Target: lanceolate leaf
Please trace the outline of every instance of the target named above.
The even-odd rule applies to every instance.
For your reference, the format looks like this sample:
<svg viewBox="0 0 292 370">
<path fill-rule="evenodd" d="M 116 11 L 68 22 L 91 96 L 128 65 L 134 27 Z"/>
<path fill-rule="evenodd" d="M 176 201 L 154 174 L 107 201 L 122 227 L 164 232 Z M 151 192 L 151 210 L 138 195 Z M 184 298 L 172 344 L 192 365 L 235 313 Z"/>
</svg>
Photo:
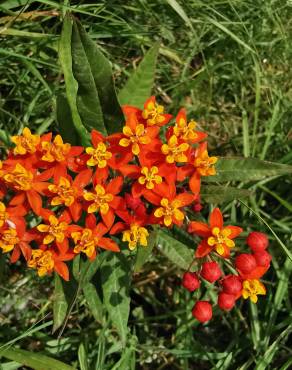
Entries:
<svg viewBox="0 0 292 370">
<path fill-rule="evenodd" d="M 137 68 L 132 74 L 125 85 L 119 93 L 118 96 L 121 104 L 131 105 L 136 106 L 142 108 L 144 103 L 151 95 L 151 91 L 153 86 L 156 67 L 157 58 L 159 49 L 159 45 L 155 44 L 145 55 L 143 59 Z"/>
<path fill-rule="evenodd" d="M 217 175 L 204 178 L 204 181 L 211 182 L 239 181 L 243 182 L 252 181 L 263 179 L 269 177 L 283 175 L 292 173 L 292 166 L 287 165 L 283 164 L 264 161 L 254 158 L 241 158 L 232 157 L 228 158 L 220 158 L 216 167 Z"/>
<path fill-rule="evenodd" d="M 95 287 L 92 283 L 88 282 L 84 283 L 83 288 L 84 295 L 90 310 L 93 316 L 97 321 L 101 323 L 103 320 L 103 316 L 102 314 L 103 308 L 101 300 L 97 292 Z"/>
<path fill-rule="evenodd" d="M 40 354 L 20 349 L 11 347 L 3 349 L 0 353 L 0 356 L 4 357 L 22 364 L 30 368 L 38 370 L 76 370 L 73 367 L 53 358 Z"/>
<path fill-rule="evenodd" d="M 109 314 L 109 316 L 113 324 L 117 329 L 124 347 L 125 345 L 128 331 L 127 326 L 130 308 L 130 299 L 129 295 L 130 281 L 130 266 L 125 256 L 121 254 L 108 253 L 106 260 L 103 264 L 101 270 L 102 282 L 102 286 L 105 306 Z"/>
<path fill-rule="evenodd" d="M 72 22 L 71 18 L 69 14 L 67 14 L 64 19 L 59 48 L 59 56 L 61 65 L 63 70 L 66 88 L 66 93 L 71 112 L 73 122 L 76 130 L 78 134 L 82 145 L 88 146 L 90 142 L 88 132 L 84 126 L 81 120 L 77 107 L 77 96 L 78 84 L 76 80 L 73 75 L 72 68 L 71 42 L 72 30 Z"/>
<path fill-rule="evenodd" d="M 65 295 L 63 286 L 62 281 L 58 274 L 55 274 L 55 285 L 53 301 L 53 321 L 54 323 L 53 328 L 53 332 L 57 330 L 62 324 L 65 319 L 67 311 L 68 305 Z"/>
<path fill-rule="evenodd" d="M 184 244 L 174 238 L 163 231 L 159 231 L 157 234 L 157 244 L 160 251 L 174 263 L 181 268 L 185 270 L 189 268 L 194 256 L 194 251 Z"/>
<path fill-rule="evenodd" d="M 98 48 L 95 42 L 92 41 L 78 21 L 74 19 L 73 23 L 72 40 L 72 46 L 73 74 L 78 83 L 77 107 L 83 123 L 89 131 L 94 128 L 101 132 L 105 135 L 120 131 L 124 120 L 122 111 L 118 102 L 114 86 L 112 74 L 111 64 Z"/>
<path fill-rule="evenodd" d="M 57 96 L 56 107 L 56 112 L 59 131 L 64 141 L 72 144 L 73 145 L 77 145 L 78 143 L 78 135 L 74 126 L 73 120 L 72 119 L 70 107 L 67 98 L 63 95 L 61 94 Z"/>
<path fill-rule="evenodd" d="M 225 186 L 207 185 L 203 185 L 201 191 L 200 195 L 202 199 L 209 203 L 218 203 L 229 202 L 236 199 L 240 199 L 248 197 L 251 195 L 251 192 L 246 189 L 238 189 L 233 187 Z"/>
</svg>

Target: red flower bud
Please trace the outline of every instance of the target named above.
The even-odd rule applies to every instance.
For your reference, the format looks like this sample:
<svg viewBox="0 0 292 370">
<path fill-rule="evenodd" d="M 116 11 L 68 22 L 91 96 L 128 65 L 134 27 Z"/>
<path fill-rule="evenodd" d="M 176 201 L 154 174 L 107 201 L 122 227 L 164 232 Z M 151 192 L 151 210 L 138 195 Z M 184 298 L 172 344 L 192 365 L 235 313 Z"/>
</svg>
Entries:
<svg viewBox="0 0 292 370">
<path fill-rule="evenodd" d="M 124 198 L 126 202 L 126 206 L 129 208 L 133 210 L 136 210 L 139 206 L 143 205 L 143 203 L 139 197 L 136 198 L 131 195 L 127 193 L 124 196 Z"/>
<path fill-rule="evenodd" d="M 223 310 L 229 310 L 233 308 L 235 304 L 235 299 L 234 295 L 225 293 L 224 292 L 220 292 L 218 296 L 218 306 Z"/>
<path fill-rule="evenodd" d="M 204 262 L 202 266 L 201 275 L 204 279 L 212 283 L 219 279 L 222 274 L 222 272 L 217 262 Z"/>
<path fill-rule="evenodd" d="M 256 268 L 257 264 L 255 259 L 253 255 L 249 254 L 241 254 L 237 256 L 235 260 L 235 265 L 237 269 L 241 272 L 245 274 L 250 272 L 254 269 Z"/>
<path fill-rule="evenodd" d="M 258 232 L 251 232 L 248 236 L 246 242 L 253 252 L 259 252 L 265 250 L 268 246 L 269 242 L 267 237 L 264 233 Z"/>
<path fill-rule="evenodd" d="M 206 301 L 197 301 L 192 310 L 192 314 L 197 320 L 201 322 L 205 322 L 209 321 L 212 317 L 212 307 L 210 303 Z"/>
<path fill-rule="evenodd" d="M 233 275 L 228 275 L 221 282 L 223 289 L 224 292 L 236 296 L 242 289 L 242 284 L 241 279 L 239 276 Z"/>
<path fill-rule="evenodd" d="M 264 267 L 269 265 L 272 259 L 272 257 L 269 253 L 264 250 L 263 251 L 255 253 L 254 255 L 256 262 L 258 266 L 264 266 Z"/>
<path fill-rule="evenodd" d="M 185 274 L 184 272 L 182 283 L 183 287 L 187 289 L 188 291 L 192 292 L 199 288 L 201 283 L 196 273 L 186 272 Z"/>
</svg>

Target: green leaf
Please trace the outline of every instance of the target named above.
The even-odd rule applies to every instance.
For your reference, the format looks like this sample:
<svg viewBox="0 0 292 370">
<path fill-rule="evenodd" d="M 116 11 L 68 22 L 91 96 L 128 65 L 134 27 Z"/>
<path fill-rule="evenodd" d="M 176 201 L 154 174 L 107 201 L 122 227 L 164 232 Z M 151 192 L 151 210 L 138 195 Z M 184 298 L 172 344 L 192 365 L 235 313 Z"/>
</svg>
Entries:
<svg viewBox="0 0 292 370">
<path fill-rule="evenodd" d="M 137 250 L 136 259 L 134 267 L 134 272 L 139 272 L 147 260 L 151 253 L 155 245 L 156 241 L 156 232 L 155 230 L 151 232 L 148 238 L 148 244 L 146 247 L 142 246 L 138 246 Z"/>
<path fill-rule="evenodd" d="M 92 283 L 88 282 L 86 283 L 85 283 L 83 287 L 83 291 L 86 301 L 93 316 L 98 322 L 102 323 L 103 321 L 103 314 L 102 316 L 103 306 L 101 300 L 97 292 L 95 287 Z"/>
<path fill-rule="evenodd" d="M 132 74 L 128 80 L 125 85 L 118 94 L 119 100 L 122 105 L 126 104 L 136 106 L 142 108 L 145 102 L 151 95 L 151 91 L 153 87 L 157 60 L 159 49 L 159 44 L 155 44 L 145 55 L 143 59 L 137 68 Z"/>
<path fill-rule="evenodd" d="M 68 305 L 64 291 L 64 289 L 62 281 L 58 274 L 55 273 L 55 277 L 54 279 L 55 285 L 54 289 L 53 306 L 53 321 L 54 323 L 53 328 L 53 332 L 54 332 L 61 326 L 65 319 L 68 307 Z"/>
<path fill-rule="evenodd" d="M 174 238 L 163 231 L 157 231 L 157 241 L 159 250 L 175 264 L 181 268 L 185 270 L 189 269 L 190 266 L 193 260 L 194 255 L 194 251 L 188 247 L 184 244 Z"/>
<path fill-rule="evenodd" d="M 5 349 L 0 352 L 0 356 L 2 356 L 8 359 L 15 361 L 33 369 L 38 370 L 75 370 L 73 367 L 53 358 L 40 354 L 16 348 L 11 347 Z"/>
<path fill-rule="evenodd" d="M 64 141 L 72 144 L 73 145 L 77 145 L 78 143 L 78 135 L 74 126 L 73 120 L 72 119 L 70 107 L 67 99 L 63 94 L 59 94 L 57 97 L 56 104 L 56 112 L 58 127 L 60 133 Z"/>
<path fill-rule="evenodd" d="M 105 135 L 121 131 L 124 119 L 122 111 L 118 101 L 114 86 L 111 64 L 98 48 L 95 42 L 92 41 L 78 21 L 73 20 L 72 45 L 73 74 L 78 83 L 77 106 L 83 123 L 88 130 L 96 129 Z"/>
<path fill-rule="evenodd" d="M 87 358 L 87 354 L 86 347 L 85 349 L 84 343 L 81 342 L 78 349 L 78 357 L 80 366 L 80 370 L 87 370 L 89 369 L 88 364 Z"/>
<path fill-rule="evenodd" d="M 287 165 L 283 164 L 265 161 L 260 160 L 255 158 L 247 158 L 231 157 L 229 158 L 220 158 L 216 166 L 217 175 L 204 178 L 205 181 L 210 182 L 242 181 L 243 182 L 260 180 L 268 177 L 277 176 L 288 174 L 292 173 L 292 166 Z"/>
<path fill-rule="evenodd" d="M 249 190 L 243 189 L 238 189 L 233 187 L 225 186 L 207 185 L 203 185 L 202 188 L 200 195 L 202 199 L 208 203 L 218 203 L 229 202 L 236 199 L 244 198 L 248 197 L 252 194 Z"/>
<path fill-rule="evenodd" d="M 72 21 L 69 13 L 67 13 L 64 19 L 62 31 L 60 39 L 59 50 L 59 57 L 61 65 L 63 70 L 66 88 L 66 93 L 68 101 L 71 111 L 72 119 L 73 123 L 81 141 L 81 145 L 88 146 L 90 145 L 89 135 L 81 120 L 77 107 L 77 98 L 78 84 L 76 80 L 73 75 L 72 68 L 71 42 L 72 32 Z"/>
<path fill-rule="evenodd" d="M 130 299 L 129 295 L 130 283 L 130 266 L 125 256 L 120 253 L 107 253 L 106 260 L 101 267 L 102 285 L 104 299 L 104 303 L 113 324 L 116 328 L 120 336 L 123 346 L 125 346 L 128 332 L 127 325 L 130 308 Z"/>
</svg>

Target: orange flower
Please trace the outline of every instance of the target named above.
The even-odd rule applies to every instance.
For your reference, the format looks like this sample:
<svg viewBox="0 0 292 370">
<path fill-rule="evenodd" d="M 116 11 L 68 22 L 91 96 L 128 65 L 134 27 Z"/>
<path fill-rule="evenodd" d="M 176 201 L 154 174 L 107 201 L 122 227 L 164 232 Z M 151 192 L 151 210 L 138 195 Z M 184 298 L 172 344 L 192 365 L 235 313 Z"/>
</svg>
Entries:
<svg viewBox="0 0 292 370">
<path fill-rule="evenodd" d="M 122 198 L 117 196 L 121 189 L 123 184 L 123 179 L 120 175 L 110 181 L 108 184 L 103 183 L 99 183 L 95 185 L 94 192 L 85 191 L 83 195 L 85 200 L 92 203 L 88 207 L 87 212 L 90 213 L 100 212 L 102 218 L 104 222 L 109 228 L 113 225 L 115 217 L 115 209 L 122 206 Z"/>
<path fill-rule="evenodd" d="M 164 225 L 168 227 L 173 224 L 181 225 L 184 218 L 184 214 L 180 209 L 192 203 L 194 199 L 193 195 L 185 192 L 177 195 L 176 192 L 176 188 L 174 184 L 168 184 L 162 183 L 156 188 L 154 193 L 150 191 L 144 193 L 144 197 L 150 202 L 155 205 L 161 206 L 154 211 L 154 217 L 153 221 L 155 224 L 155 219 L 159 218 L 159 222 L 163 222 Z"/>
<path fill-rule="evenodd" d="M 49 225 L 45 224 L 41 224 L 37 226 L 37 230 L 41 232 L 42 233 L 46 233 L 45 238 L 44 236 L 43 243 L 46 245 L 51 243 L 56 240 L 56 242 L 61 243 L 64 241 L 65 237 L 65 233 L 68 227 L 68 223 L 63 221 L 57 220 L 59 219 L 52 215 L 49 218 Z"/>
<path fill-rule="evenodd" d="M 105 143 L 105 139 L 102 134 L 95 130 L 92 130 L 91 134 L 91 138 L 93 146 L 94 147 L 88 147 L 86 148 L 86 152 L 90 157 L 87 161 L 87 165 L 90 166 L 96 166 L 100 169 L 107 167 L 108 163 L 108 162 L 112 157 L 112 153 L 108 150 L 109 146 Z"/>
<path fill-rule="evenodd" d="M 257 279 L 247 279 L 249 280 L 244 280 L 242 284 L 243 286 L 242 293 L 242 297 L 245 299 L 251 298 L 250 299 L 253 303 L 257 303 L 258 299 L 257 295 L 265 295 L 266 293 L 266 289 L 263 283 L 262 283 Z"/>
<path fill-rule="evenodd" d="M 11 206 L 20 205 L 27 199 L 32 209 L 37 215 L 41 215 L 42 209 L 42 199 L 39 193 L 43 193 L 48 187 L 48 183 L 44 182 L 47 178 L 42 174 L 38 175 L 36 170 L 30 168 L 29 170 L 23 167 L 21 164 L 17 163 L 13 169 L 10 168 L 5 170 L 5 174 L 3 177 L 6 184 L 16 190 L 16 194 L 10 202 Z"/>
<path fill-rule="evenodd" d="M 54 271 L 60 275 L 64 280 L 69 281 L 69 271 L 67 265 L 62 261 L 68 261 L 74 257 L 74 253 L 60 254 L 56 253 L 53 249 L 47 250 L 45 246 L 41 246 L 40 249 L 32 250 L 31 258 L 29 260 L 27 264 L 30 268 L 36 269 L 39 276 L 42 277 L 48 274 L 50 274 Z"/>
<path fill-rule="evenodd" d="M 87 222 L 86 228 L 79 227 L 79 229 L 70 234 L 75 244 L 74 249 L 74 254 L 84 253 L 89 259 L 93 260 L 96 256 L 96 248 L 98 247 L 115 252 L 119 252 L 120 250 L 118 246 L 114 241 L 109 238 L 104 237 L 108 229 L 106 226 L 101 223 L 96 225 L 96 221 L 94 221 L 94 224 L 90 224 Z"/>
<path fill-rule="evenodd" d="M 242 232 L 242 228 L 235 226 L 229 225 L 225 227 L 223 225 L 223 219 L 222 214 L 219 208 L 215 208 L 210 215 L 210 226 L 204 223 L 195 221 L 190 222 L 189 226 L 188 231 L 204 238 L 199 245 L 196 252 L 196 257 L 203 257 L 210 253 L 210 252 L 214 250 L 220 255 L 225 258 L 229 257 L 230 253 L 230 248 L 234 248 L 235 244 L 233 240 L 235 238 Z"/>
<path fill-rule="evenodd" d="M 8 229 L 3 231 L 2 231 L 1 235 L 0 244 L 0 248 L 2 249 L 3 253 L 7 253 L 13 250 L 14 248 L 20 241 L 17 235 L 17 231 L 15 229 L 11 228 Z"/>
<path fill-rule="evenodd" d="M 185 166 L 188 167 L 184 169 L 185 173 L 192 174 L 190 178 L 189 184 L 190 188 L 194 194 L 198 194 L 200 192 L 201 180 L 201 176 L 211 176 L 216 174 L 216 170 L 214 166 L 218 159 L 218 158 L 213 156 L 209 157 L 207 149 L 207 142 L 203 142 L 195 151 L 195 157 L 193 161 L 193 165 L 189 166 Z"/>
<path fill-rule="evenodd" d="M 200 141 L 206 138 L 207 134 L 195 130 L 196 126 L 196 122 L 194 121 L 187 122 L 186 113 L 185 109 L 183 107 L 179 112 L 176 118 L 176 123 L 173 128 L 173 134 L 183 141 L 191 143 L 195 143 Z"/>
<path fill-rule="evenodd" d="M 13 136 L 11 137 L 11 141 L 16 145 L 14 149 L 13 150 L 14 155 L 20 155 L 31 154 L 35 153 L 40 142 L 40 136 L 38 135 L 32 135 L 30 129 L 26 126 L 23 130 L 22 135 Z"/>
<path fill-rule="evenodd" d="M 136 116 L 133 114 L 131 114 L 126 124 L 123 128 L 123 136 L 119 141 L 119 146 L 130 148 L 131 152 L 135 155 L 139 155 L 140 151 L 147 145 L 152 145 L 152 141 L 158 134 L 160 128 L 154 127 L 149 127 L 145 128 L 144 124 L 138 123 Z"/>
<path fill-rule="evenodd" d="M 152 126 L 156 125 L 158 126 L 162 126 L 168 123 L 172 117 L 172 116 L 168 114 L 164 114 L 164 108 L 162 105 L 158 105 L 154 96 L 152 96 L 145 102 L 144 106 L 144 110 L 142 112 L 142 116 L 146 121 L 148 126 Z"/>
<path fill-rule="evenodd" d="M 64 143 L 62 137 L 58 134 L 51 143 L 52 133 L 41 136 L 41 159 L 46 167 L 45 173 L 49 173 L 49 177 L 54 177 L 55 180 L 58 180 L 61 176 L 66 178 L 68 168 L 74 171 L 78 165 L 76 163 L 75 157 L 80 156 L 84 149 L 83 147 L 76 146 L 72 146 L 68 143 Z"/>
<path fill-rule="evenodd" d="M 138 244 L 142 246 L 147 246 L 147 239 L 149 235 L 148 230 L 144 227 L 148 222 L 148 216 L 145 211 L 140 213 L 137 207 L 131 216 L 126 210 L 117 210 L 117 215 L 125 222 L 118 222 L 114 225 L 110 231 L 111 236 L 122 232 L 123 234 L 122 239 L 124 242 L 128 242 L 128 246 L 130 250 L 134 250 Z"/>
<path fill-rule="evenodd" d="M 39 224 L 36 228 L 39 232 L 45 234 L 42 241 L 45 246 L 54 242 L 62 254 L 66 254 L 69 248 L 69 243 L 68 238 L 72 232 L 79 228 L 77 225 L 70 225 L 71 219 L 68 212 L 65 210 L 59 218 L 52 214 L 50 215 L 48 220 L 48 224 Z"/>
<path fill-rule="evenodd" d="M 51 200 L 51 205 L 55 206 L 58 205 L 64 205 L 69 208 L 72 217 L 75 223 L 80 219 L 82 210 L 82 205 L 79 201 L 79 199 L 83 194 L 83 190 L 86 185 L 91 181 L 92 171 L 88 169 L 82 171 L 76 176 L 74 180 L 68 175 L 66 178 L 61 176 L 57 184 L 50 184 L 48 187 L 49 191 L 55 195 Z"/>
<path fill-rule="evenodd" d="M 188 160 L 186 153 L 186 152 L 189 148 L 189 144 L 185 142 L 181 143 L 178 140 L 177 136 L 173 135 L 169 138 L 167 145 L 166 143 L 161 146 L 161 150 L 164 155 L 166 155 L 166 162 L 168 163 L 181 162 L 187 162 Z"/>
</svg>

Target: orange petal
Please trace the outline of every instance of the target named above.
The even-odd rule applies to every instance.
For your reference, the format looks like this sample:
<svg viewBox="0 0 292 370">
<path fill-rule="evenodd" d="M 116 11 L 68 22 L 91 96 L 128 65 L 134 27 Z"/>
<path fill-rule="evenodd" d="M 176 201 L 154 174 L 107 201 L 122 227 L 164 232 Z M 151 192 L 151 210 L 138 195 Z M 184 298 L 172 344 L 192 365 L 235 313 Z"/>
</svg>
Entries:
<svg viewBox="0 0 292 370">
<path fill-rule="evenodd" d="M 182 193 L 178 195 L 177 195 L 175 199 L 180 201 L 181 204 L 180 207 L 184 207 L 190 204 L 194 201 L 194 195 L 189 193 Z"/>
<path fill-rule="evenodd" d="M 223 227 L 223 217 L 221 212 L 219 208 L 216 208 L 211 212 L 210 217 L 210 226 L 212 230 L 214 227 L 218 227 L 220 229 L 224 228 Z"/>
<path fill-rule="evenodd" d="M 237 237 L 241 232 L 242 234 L 243 229 L 239 227 L 235 226 L 228 225 L 228 226 L 223 229 L 227 229 L 231 231 L 231 233 L 228 237 L 228 238 L 233 239 Z"/>
<path fill-rule="evenodd" d="M 110 209 L 109 210 L 106 214 L 101 214 L 102 219 L 105 224 L 108 228 L 109 229 L 111 228 L 114 222 L 115 218 L 114 212 Z"/>
<path fill-rule="evenodd" d="M 202 237 L 207 237 L 211 235 L 210 229 L 209 228 L 207 224 L 201 222 L 193 221 L 189 223 L 188 231 L 189 233 L 193 233 Z"/>
<path fill-rule="evenodd" d="M 114 252 L 119 252 L 120 250 L 119 246 L 112 240 L 108 238 L 100 238 L 98 242 L 98 246 L 105 249 L 110 250 Z"/>
<path fill-rule="evenodd" d="M 200 174 L 196 171 L 190 179 L 189 184 L 189 186 L 191 190 L 194 194 L 199 194 L 200 190 L 201 183 L 201 179 Z"/>
<path fill-rule="evenodd" d="M 82 188 L 86 186 L 90 182 L 92 175 L 92 170 L 88 169 L 84 169 L 86 170 L 81 171 L 75 178 L 73 182 L 73 185 L 80 188 L 80 187 Z"/>
<path fill-rule="evenodd" d="M 195 257 L 200 258 L 204 257 L 209 254 L 212 250 L 212 247 L 209 246 L 205 240 L 203 240 L 198 246 L 198 247 L 195 253 Z"/>
<path fill-rule="evenodd" d="M 28 201 L 31 207 L 35 214 L 40 215 L 42 207 L 42 199 L 40 195 L 34 190 L 30 189 L 32 190 L 27 191 L 27 195 Z"/>
<path fill-rule="evenodd" d="M 113 178 L 106 187 L 106 193 L 110 193 L 115 195 L 120 192 L 123 184 L 123 178 L 120 176 Z"/>
<path fill-rule="evenodd" d="M 69 281 L 69 271 L 67 265 L 63 262 L 59 261 L 55 261 L 54 268 L 54 269 L 65 281 Z"/>
</svg>

